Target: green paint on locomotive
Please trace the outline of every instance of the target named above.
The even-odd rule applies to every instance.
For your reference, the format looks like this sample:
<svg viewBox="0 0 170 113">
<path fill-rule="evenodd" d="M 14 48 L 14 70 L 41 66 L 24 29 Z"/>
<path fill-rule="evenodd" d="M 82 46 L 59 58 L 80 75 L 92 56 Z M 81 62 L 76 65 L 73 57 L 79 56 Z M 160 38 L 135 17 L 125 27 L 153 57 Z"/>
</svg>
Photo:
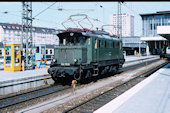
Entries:
<svg viewBox="0 0 170 113">
<path fill-rule="evenodd" d="M 80 32 L 68 32 L 70 31 L 58 34 L 58 36 L 60 40 L 59 46 L 55 47 L 54 52 L 54 57 L 57 61 L 57 64 L 64 66 L 77 65 L 84 64 L 89 64 L 92 62 L 97 62 L 110 60 L 117 59 L 124 60 L 122 46 L 122 42 L 120 39 L 108 36 L 96 35 L 91 33 L 91 34 L 84 33 Z"/>
</svg>

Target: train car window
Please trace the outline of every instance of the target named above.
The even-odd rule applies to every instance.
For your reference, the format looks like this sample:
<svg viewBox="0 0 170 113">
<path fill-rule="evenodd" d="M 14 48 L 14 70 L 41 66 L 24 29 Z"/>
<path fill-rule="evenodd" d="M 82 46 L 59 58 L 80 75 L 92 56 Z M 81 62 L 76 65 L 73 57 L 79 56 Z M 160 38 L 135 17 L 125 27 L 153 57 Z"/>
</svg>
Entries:
<svg viewBox="0 0 170 113">
<path fill-rule="evenodd" d="M 107 43 L 105 39 L 105 49 L 107 47 Z"/>
<path fill-rule="evenodd" d="M 46 50 L 46 54 L 48 54 L 48 50 Z"/>
<path fill-rule="evenodd" d="M 102 42 L 101 44 L 101 40 L 99 40 L 99 48 L 101 48 Z"/>
<path fill-rule="evenodd" d="M 112 46 L 114 49 L 114 42 L 112 42 Z"/>
<path fill-rule="evenodd" d="M 80 37 L 81 39 L 79 40 L 81 41 L 77 43 L 80 43 L 82 45 L 84 45 L 86 41 L 86 38 L 85 37 Z"/>
<path fill-rule="evenodd" d="M 97 39 L 95 39 L 95 49 L 97 49 Z"/>
<path fill-rule="evenodd" d="M 120 44 L 118 41 L 118 45 L 117 48 L 119 48 Z"/>
</svg>

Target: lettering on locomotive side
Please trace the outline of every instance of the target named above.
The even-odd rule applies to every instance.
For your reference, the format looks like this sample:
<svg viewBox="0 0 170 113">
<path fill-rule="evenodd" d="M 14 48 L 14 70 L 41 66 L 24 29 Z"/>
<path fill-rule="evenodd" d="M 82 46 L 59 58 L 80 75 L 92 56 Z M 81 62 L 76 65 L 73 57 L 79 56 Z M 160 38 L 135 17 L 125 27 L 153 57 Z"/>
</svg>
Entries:
<svg viewBox="0 0 170 113">
<path fill-rule="evenodd" d="M 61 63 L 62 66 L 70 66 L 70 63 Z"/>
</svg>

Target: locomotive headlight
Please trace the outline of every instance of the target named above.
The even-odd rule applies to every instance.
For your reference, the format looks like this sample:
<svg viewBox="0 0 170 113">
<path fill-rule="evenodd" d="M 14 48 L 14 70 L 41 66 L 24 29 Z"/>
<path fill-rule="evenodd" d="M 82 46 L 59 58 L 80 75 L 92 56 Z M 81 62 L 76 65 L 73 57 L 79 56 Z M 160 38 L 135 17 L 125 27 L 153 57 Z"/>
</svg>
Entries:
<svg viewBox="0 0 170 113">
<path fill-rule="evenodd" d="M 76 59 L 74 59 L 74 61 L 76 64 L 78 60 Z"/>
<path fill-rule="evenodd" d="M 70 36 L 73 36 L 74 34 L 75 33 L 70 33 Z"/>
</svg>

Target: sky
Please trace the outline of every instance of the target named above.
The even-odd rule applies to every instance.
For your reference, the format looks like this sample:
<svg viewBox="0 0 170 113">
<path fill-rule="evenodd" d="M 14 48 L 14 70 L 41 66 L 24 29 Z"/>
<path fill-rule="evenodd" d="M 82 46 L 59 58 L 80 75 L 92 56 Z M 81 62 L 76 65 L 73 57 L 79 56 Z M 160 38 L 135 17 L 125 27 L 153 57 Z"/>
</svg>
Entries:
<svg viewBox="0 0 170 113">
<path fill-rule="evenodd" d="M 79 14 L 84 14 L 88 15 L 90 21 L 93 25 L 93 29 L 96 29 L 96 27 L 101 28 L 102 24 L 103 25 L 109 24 L 110 20 L 110 15 L 112 14 L 116 14 L 117 12 L 117 8 L 118 4 L 116 1 L 110 2 L 112 1 L 106 2 L 58 2 L 52 1 L 54 2 L 32 2 L 32 11 L 33 9 L 32 16 L 36 18 L 33 21 L 33 26 L 41 27 L 45 27 L 59 29 L 65 29 L 62 24 L 62 22 L 66 21 L 69 17 L 69 16 Z M 170 11 L 170 2 L 137 2 L 127 1 L 129 2 L 124 2 L 121 6 L 121 12 L 124 13 L 129 13 L 134 15 L 135 20 L 134 24 L 135 30 L 135 36 L 141 36 L 142 34 L 142 20 L 139 14 L 154 13 L 158 11 Z M 22 3 L 20 2 L 0 2 L 0 22 L 11 23 L 16 23 L 21 24 L 22 22 L 21 18 L 22 16 Z M 69 22 L 67 22 L 63 25 L 67 26 L 68 25 L 74 25 Z M 51 5 L 53 5 L 49 8 L 47 8 Z M 4 13 L 4 12 L 8 12 L 9 13 Z M 62 9 L 62 12 L 61 10 L 57 9 Z M 100 21 L 95 21 L 98 20 Z"/>
</svg>

